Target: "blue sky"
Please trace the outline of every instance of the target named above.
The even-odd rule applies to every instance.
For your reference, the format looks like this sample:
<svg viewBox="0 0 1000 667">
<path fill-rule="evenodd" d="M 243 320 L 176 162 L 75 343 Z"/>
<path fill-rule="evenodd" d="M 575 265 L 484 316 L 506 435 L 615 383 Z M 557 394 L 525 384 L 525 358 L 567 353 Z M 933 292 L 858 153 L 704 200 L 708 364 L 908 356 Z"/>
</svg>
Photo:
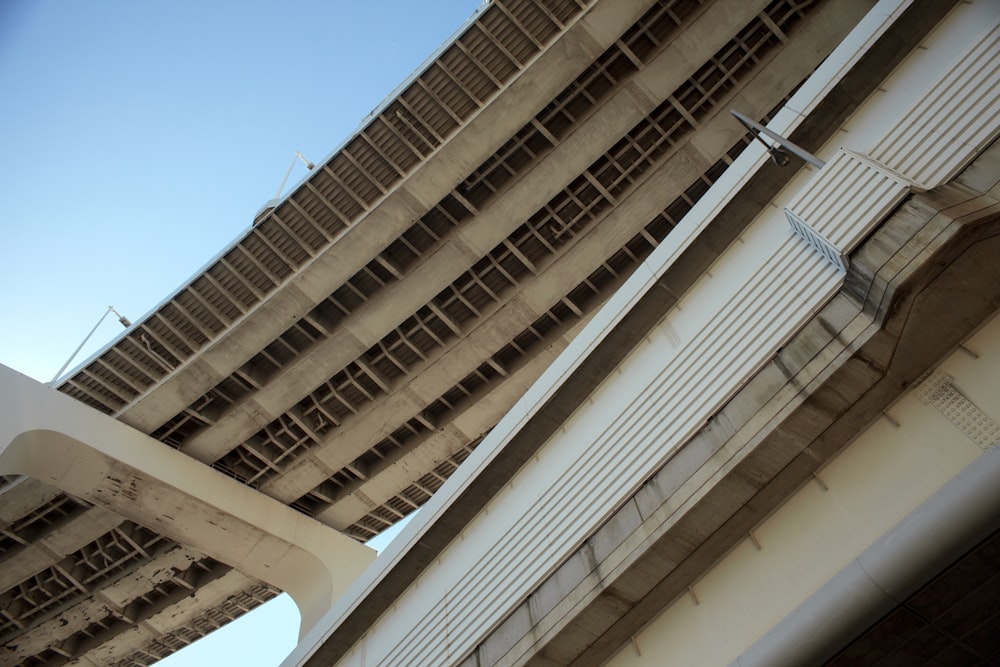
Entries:
<svg viewBox="0 0 1000 667">
<path fill-rule="evenodd" d="M 0 362 L 40 379 L 49 380 L 110 304 L 133 321 L 151 309 L 250 225 L 255 212 L 272 197 L 297 150 L 318 163 L 355 130 L 361 120 L 475 11 L 479 0 L 440 0 L 364 2 L 341 0 L 1 0 L 0 5 L 0 72 L 4 101 L 0 108 L 0 192 L 4 207 L 0 273 L 5 289 L 0 292 Z M 108 317 L 86 351 L 93 352 L 117 334 L 120 326 Z M 306 172 L 299 163 L 288 184 L 295 184 Z"/>
<path fill-rule="evenodd" d="M 271 667 L 280 663 L 296 645 L 299 627 L 299 613 L 294 603 L 287 594 L 283 594 L 195 643 L 157 663 L 158 667 L 202 667 L 224 665 Z M 369 545 L 380 552 L 416 514 L 411 514 L 405 519 L 370 541 Z"/>
<path fill-rule="evenodd" d="M 273 195 L 297 150 L 318 163 L 351 134 L 361 120 L 476 10 L 480 0 L 441 0 L 362 2 L 341 0 L 0 0 L 0 72 L 4 101 L 0 106 L 0 193 L 4 207 L 0 248 L 0 362 L 44 382 L 50 380 L 110 305 L 136 322 L 249 226 L 256 211 Z M 247 658 L 226 657 L 225 664 L 274 666 L 290 647 L 266 654 L 265 647 L 280 643 L 258 627 L 237 632 L 235 642 L 250 651 Z M 72 366 L 79 364 L 123 331 L 114 317 L 107 317 Z M 210 657 L 181 657 L 170 661 L 172 667 L 221 663 Z M 286 599 L 266 606 L 282 619 L 296 614 Z M 306 173 L 299 163 L 288 184 L 294 184 Z M 294 641 L 296 616 L 283 641 Z"/>
</svg>

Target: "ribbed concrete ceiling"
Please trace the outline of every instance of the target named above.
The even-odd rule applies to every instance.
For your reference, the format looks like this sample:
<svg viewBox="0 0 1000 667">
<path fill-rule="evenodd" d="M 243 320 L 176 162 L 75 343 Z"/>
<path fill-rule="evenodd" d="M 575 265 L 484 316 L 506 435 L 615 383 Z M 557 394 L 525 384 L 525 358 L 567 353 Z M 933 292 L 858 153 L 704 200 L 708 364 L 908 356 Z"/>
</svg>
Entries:
<svg viewBox="0 0 1000 667">
<path fill-rule="evenodd" d="M 358 539 L 368 539 L 427 501 L 498 419 L 613 291 L 664 238 L 739 151 L 741 130 L 726 114 L 733 103 L 760 119 L 807 73 L 811 65 L 761 94 L 742 94 L 822 2 L 645 0 L 623 9 L 608 2 L 505 0 L 493 4 L 300 188 L 259 217 L 251 230 L 203 273 L 61 385 L 59 389 Z M 5 522 L 1 569 L 12 584 L 2 595 L 2 637 L 10 652 L 0 664 L 57 664 L 87 654 L 103 664 L 145 664 L 189 642 L 229 609 L 253 606 L 275 592 L 120 518 L 37 484 L 13 480 L 2 490 L 5 501 L 26 498 Z M 165 581 L 147 585 L 135 573 L 171 558 L 183 563 Z M 35 541 L 56 536 L 66 548 L 41 559 L 29 556 Z M 93 603 L 126 579 L 132 585 L 123 605 Z M 80 578 L 80 564 L 94 563 L 94 574 Z M 668 172 L 667 186 L 645 187 Z M 34 632 L 38 651 L 21 639 Z M 675 52 L 680 38 L 687 41 L 682 59 Z M 712 10 L 728 20 L 702 20 Z M 168 615 L 176 626 L 157 625 Z"/>
</svg>

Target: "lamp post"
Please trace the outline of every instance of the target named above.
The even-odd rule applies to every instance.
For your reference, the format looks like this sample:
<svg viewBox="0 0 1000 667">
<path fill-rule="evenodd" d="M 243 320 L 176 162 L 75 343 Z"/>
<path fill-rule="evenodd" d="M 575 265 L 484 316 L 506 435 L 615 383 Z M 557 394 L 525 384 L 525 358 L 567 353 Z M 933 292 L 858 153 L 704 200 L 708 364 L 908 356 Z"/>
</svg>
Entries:
<svg viewBox="0 0 1000 667">
<path fill-rule="evenodd" d="M 315 168 L 315 164 L 305 158 L 300 152 L 296 150 L 295 155 L 284 176 L 273 198 L 267 201 L 264 205 L 257 213 L 254 218 L 253 227 L 262 221 L 266 213 L 274 209 L 280 201 L 281 194 L 292 171 L 297 161 L 301 160 L 308 170 L 311 171 Z"/>
<path fill-rule="evenodd" d="M 770 155 L 773 162 L 779 166 L 785 166 L 790 162 L 789 152 L 807 162 L 821 169 L 826 163 L 788 139 L 772 131 L 741 113 L 735 110 L 731 110 L 731 114 L 745 127 L 754 134 L 754 137 L 764 145 Z M 777 143 L 773 146 L 764 141 L 761 134 L 770 138 Z"/>
<path fill-rule="evenodd" d="M 131 322 L 125 317 L 115 310 L 113 306 L 109 305 L 107 310 L 103 314 L 95 325 L 72 354 L 49 382 L 49 386 L 54 386 L 57 381 L 73 359 L 77 356 L 83 347 L 96 331 L 109 313 L 113 313 L 118 319 L 118 320 L 126 329 L 131 326 Z"/>
</svg>

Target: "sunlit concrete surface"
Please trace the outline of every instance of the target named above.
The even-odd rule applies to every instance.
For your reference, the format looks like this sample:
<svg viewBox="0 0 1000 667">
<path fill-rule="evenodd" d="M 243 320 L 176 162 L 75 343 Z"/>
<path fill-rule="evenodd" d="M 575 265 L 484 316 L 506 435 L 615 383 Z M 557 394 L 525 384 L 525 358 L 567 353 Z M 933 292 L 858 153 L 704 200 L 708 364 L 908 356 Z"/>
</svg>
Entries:
<svg viewBox="0 0 1000 667">
<path fill-rule="evenodd" d="M 249 230 L 105 349 L 47 389 L 6 370 L 1 378 L 18 402 L 5 406 L 0 566 L 0 664 L 147 665 L 285 589 L 303 609 L 303 638 L 287 665 L 592 665 L 649 657 L 647 628 L 681 613 L 696 654 L 712 578 L 745 570 L 725 564 L 739 553 L 760 559 L 796 544 L 768 536 L 786 512 L 838 467 L 870 474 L 874 465 L 848 466 L 859 433 L 903 432 L 933 410 L 896 414 L 935 367 L 941 391 L 990 374 L 953 375 L 948 366 L 999 308 L 997 1 L 498 0 L 485 5 L 303 182 L 259 213 Z M 895 504 L 794 585 L 718 654 L 748 664 L 803 630 L 784 621 L 798 605 L 826 604 L 818 590 L 969 463 L 950 451 Z M 809 164 L 767 148 L 729 113 L 733 108 L 816 158 Z M 378 561 L 359 545 L 419 509 L 420 513 Z M 962 395 L 990 420 L 998 418 L 983 392 Z M 850 636 L 825 637 L 815 655 L 831 655 Z"/>
<path fill-rule="evenodd" d="M 998 219 L 996 124 L 998 7 L 992 2 L 960 7 L 950 15 L 910 3 L 880 3 L 776 116 L 769 127 L 814 151 L 827 166 L 789 171 L 781 184 L 766 184 L 766 152 L 752 148 L 740 157 L 508 415 L 404 535 L 393 565 L 366 573 L 361 596 L 340 602 L 326 620 L 331 630 L 311 633 L 286 664 L 596 665 L 621 654 L 669 602 L 687 594 L 696 602 L 700 578 L 769 516 L 942 359 L 1000 307 L 995 257 Z M 971 461 L 961 453 L 946 467 L 916 458 L 934 480 L 886 511 L 887 517 L 844 549 L 865 547 Z M 703 240 L 731 223 L 735 213 L 752 216 L 694 277 L 685 260 L 711 252 Z M 751 642 L 732 632 L 733 644 L 719 640 L 719 627 L 700 615 L 691 620 L 734 661 Z M 806 221 L 824 242 L 795 238 L 788 225 L 791 216 Z M 849 637 L 826 637 L 810 659 L 832 656 Z M 839 91 L 866 86 L 868 92 L 847 115 Z M 953 542 L 947 555 L 955 559 L 991 530 Z M 719 664 L 693 644 L 680 663 Z M 826 119 L 825 135 L 800 127 Z M 798 642 L 809 623 L 799 623 L 787 641 Z M 875 605 L 856 612 L 859 618 L 878 619 Z M 418 577 L 403 578 L 416 562 L 426 567 Z M 788 614 L 802 599 L 778 599 Z M 988 660 L 992 649 L 979 646 L 972 654 Z M 915 574 L 899 590 L 923 584 Z M 994 377 L 986 365 L 979 378 Z"/>
<path fill-rule="evenodd" d="M 309 629 L 375 557 L 375 551 L 274 501 L 167 447 L 130 427 L 86 407 L 36 381 L 0 365 L 0 392 L 13 398 L 0 406 L 0 474 L 23 476 L 19 484 L 30 487 L 32 478 L 98 507 L 98 516 L 113 513 L 161 534 L 291 594 L 302 615 L 302 633 Z M 64 535 L 60 541 L 44 540 L 19 552 L 16 558 L 5 561 L 3 576 L 7 584 L 28 573 L 60 561 L 72 536 Z"/>
</svg>

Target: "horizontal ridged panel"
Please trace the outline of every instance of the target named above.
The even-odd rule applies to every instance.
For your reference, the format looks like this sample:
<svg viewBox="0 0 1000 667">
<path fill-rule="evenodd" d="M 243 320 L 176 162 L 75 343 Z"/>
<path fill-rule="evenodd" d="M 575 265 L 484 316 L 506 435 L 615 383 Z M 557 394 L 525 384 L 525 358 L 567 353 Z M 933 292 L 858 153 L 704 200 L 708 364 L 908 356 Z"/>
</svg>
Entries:
<svg viewBox="0 0 1000 667">
<path fill-rule="evenodd" d="M 924 95 L 891 132 L 874 146 L 870 153 L 873 158 L 912 179 L 927 190 L 950 180 L 970 160 L 995 138 L 999 129 L 996 120 L 1000 113 L 1000 23 L 997 23 L 956 63 L 954 67 Z"/>
<path fill-rule="evenodd" d="M 910 193 L 910 184 L 899 176 L 852 152 L 840 150 L 805 187 L 788 208 L 816 232 L 846 254 L 850 251 Z"/>
<path fill-rule="evenodd" d="M 657 364 L 640 355 L 619 368 L 635 382 L 604 387 L 592 396 L 593 403 L 570 420 L 547 446 L 556 448 L 549 457 L 542 451 L 546 480 L 524 478 L 525 488 L 546 489 L 545 493 L 515 510 L 521 518 L 506 533 L 489 537 L 471 526 L 462 544 L 475 544 L 476 555 L 462 554 L 464 565 L 442 558 L 441 568 L 460 569 L 461 573 L 423 581 L 448 591 L 447 600 L 438 600 L 409 633 L 381 646 L 376 635 L 368 645 L 368 658 L 374 664 L 444 664 L 473 649 L 481 629 L 494 626 L 508 611 L 510 600 L 521 600 L 576 542 L 576 536 L 589 534 L 613 509 L 623 489 L 633 488 L 662 464 L 670 451 L 696 432 L 744 381 L 839 287 L 841 277 L 804 246 L 784 234 L 783 218 L 774 217 L 762 243 L 749 241 L 733 263 L 743 263 L 741 280 L 723 272 L 705 284 L 695 307 L 677 309 L 681 317 L 692 317 L 691 324 L 673 323 L 683 342 L 671 351 L 662 334 L 653 335 Z M 560 457 L 558 440 L 572 441 L 573 457 Z M 757 262 L 746 261 L 754 250 Z M 771 253 L 759 252 L 770 245 Z M 521 557 L 528 550 L 532 559 Z"/>
</svg>

